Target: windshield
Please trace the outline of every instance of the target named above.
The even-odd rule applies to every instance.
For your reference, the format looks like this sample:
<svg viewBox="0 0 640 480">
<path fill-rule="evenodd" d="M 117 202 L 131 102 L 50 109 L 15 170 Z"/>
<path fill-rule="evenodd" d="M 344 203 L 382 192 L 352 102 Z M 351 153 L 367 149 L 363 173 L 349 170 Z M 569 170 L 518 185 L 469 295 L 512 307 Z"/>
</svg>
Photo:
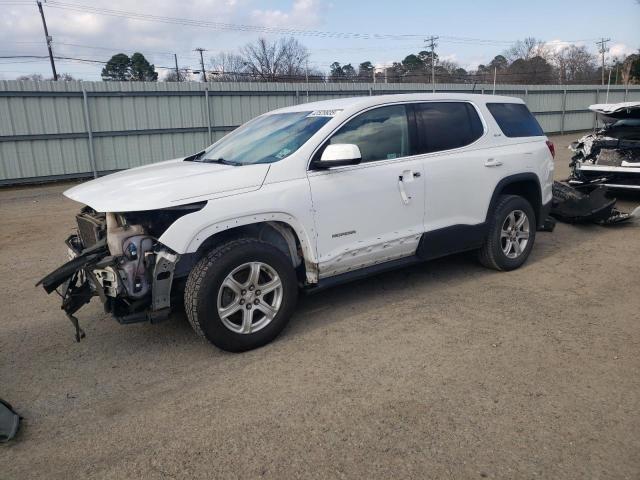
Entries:
<svg viewBox="0 0 640 480">
<path fill-rule="evenodd" d="M 236 165 L 243 165 L 276 162 L 290 155 L 303 145 L 309 138 L 331 119 L 331 116 L 316 115 L 316 112 L 305 111 L 265 115 L 247 123 L 236 130 L 208 149 L 195 160 L 202 162 L 215 162 Z"/>
</svg>

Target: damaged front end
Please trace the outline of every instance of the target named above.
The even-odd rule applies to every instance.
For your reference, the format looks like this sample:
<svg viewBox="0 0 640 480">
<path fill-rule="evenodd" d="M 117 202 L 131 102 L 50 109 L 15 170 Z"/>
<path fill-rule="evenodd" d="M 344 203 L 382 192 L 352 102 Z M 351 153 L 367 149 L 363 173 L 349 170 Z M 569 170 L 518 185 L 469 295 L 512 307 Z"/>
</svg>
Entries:
<svg viewBox="0 0 640 480">
<path fill-rule="evenodd" d="M 62 309 L 74 325 L 76 342 L 85 336 L 74 314 L 95 296 L 100 297 L 106 312 L 111 313 L 122 325 L 144 321 L 157 322 L 168 317 L 171 307 L 171 297 L 175 271 L 180 256 L 158 241 L 162 233 L 176 220 L 184 215 L 202 209 L 207 202 L 199 203 L 157 210 L 126 213 L 99 213 L 87 206 L 76 216 L 77 233 L 66 239 L 70 260 L 39 281 L 47 293 L 58 292 L 62 298 Z"/>
<path fill-rule="evenodd" d="M 602 185 L 609 188 L 631 190 L 640 190 L 640 102 L 629 102 L 620 104 L 604 104 L 592 105 L 588 108 L 596 113 L 599 120 L 603 122 L 604 127 L 593 133 L 584 136 L 575 142 L 569 147 L 574 153 L 570 162 L 571 174 L 568 182 L 572 185 Z"/>
</svg>

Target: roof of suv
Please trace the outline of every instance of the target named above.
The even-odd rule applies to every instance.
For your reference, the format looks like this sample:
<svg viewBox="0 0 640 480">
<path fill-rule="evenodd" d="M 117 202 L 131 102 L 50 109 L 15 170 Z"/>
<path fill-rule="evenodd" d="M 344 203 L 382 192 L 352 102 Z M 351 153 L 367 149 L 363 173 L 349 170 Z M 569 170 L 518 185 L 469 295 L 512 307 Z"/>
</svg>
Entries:
<svg viewBox="0 0 640 480">
<path fill-rule="evenodd" d="M 276 110 L 272 113 L 296 112 L 314 110 L 333 110 L 342 109 L 363 108 L 390 103 L 399 102 L 445 100 L 456 101 L 466 100 L 478 103 L 498 102 L 503 103 L 525 103 L 520 98 L 513 97 L 477 94 L 447 93 L 411 93 L 409 94 L 397 94 L 351 97 L 327 100 L 296 105 Z"/>
</svg>

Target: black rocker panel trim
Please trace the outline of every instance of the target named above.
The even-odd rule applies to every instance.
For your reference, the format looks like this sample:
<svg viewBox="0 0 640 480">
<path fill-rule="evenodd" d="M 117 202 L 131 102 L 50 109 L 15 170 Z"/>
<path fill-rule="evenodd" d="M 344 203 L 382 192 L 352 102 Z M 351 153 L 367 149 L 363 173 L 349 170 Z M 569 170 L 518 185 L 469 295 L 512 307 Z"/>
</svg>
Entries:
<svg viewBox="0 0 640 480">
<path fill-rule="evenodd" d="M 487 234 L 488 224 L 486 222 L 474 225 L 466 225 L 460 224 L 442 228 L 424 233 L 418 245 L 417 256 L 424 260 L 429 260 L 460 252 L 476 249 L 481 247 Z"/>
</svg>

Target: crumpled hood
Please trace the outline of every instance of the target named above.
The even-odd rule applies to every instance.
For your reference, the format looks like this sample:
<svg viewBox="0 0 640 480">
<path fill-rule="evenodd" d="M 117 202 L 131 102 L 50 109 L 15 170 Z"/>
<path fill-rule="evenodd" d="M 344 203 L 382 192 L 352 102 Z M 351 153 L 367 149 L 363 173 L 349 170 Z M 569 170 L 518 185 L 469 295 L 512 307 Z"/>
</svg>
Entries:
<svg viewBox="0 0 640 480">
<path fill-rule="evenodd" d="M 625 102 L 613 104 L 595 104 L 588 106 L 589 110 L 595 112 L 600 120 L 605 123 L 613 123 L 621 119 L 635 119 L 640 118 L 640 101 L 635 101 L 631 102 Z"/>
<path fill-rule="evenodd" d="M 71 199 L 89 206 L 99 212 L 124 212 L 159 209 L 213 199 L 259 189 L 263 182 L 269 169 L 269 164 L 261 164 L 242 166 L 234 166 L 211 163 L 204 163 L 175 159 L 126 170 L 89 181 L 65 191 L 64 195 Z"/>
</svg>

